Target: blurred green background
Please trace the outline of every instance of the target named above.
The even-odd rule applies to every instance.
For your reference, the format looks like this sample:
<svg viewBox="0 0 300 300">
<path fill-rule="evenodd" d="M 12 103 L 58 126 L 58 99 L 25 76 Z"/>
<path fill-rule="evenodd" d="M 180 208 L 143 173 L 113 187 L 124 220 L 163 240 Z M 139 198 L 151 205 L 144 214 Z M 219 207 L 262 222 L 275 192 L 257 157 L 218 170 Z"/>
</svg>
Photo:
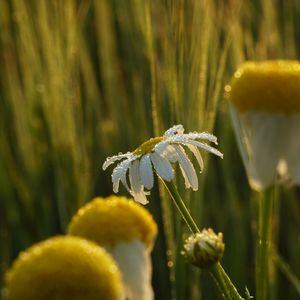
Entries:
<svg viewBox="0 0 300 300">
<path fill-rule="evenodd" d="M 218 136 L 220 149 L 224 154 L 224 159 L 205 156 L 205 171 L 199 176 L 200 188 L 198 192 L 185 191 L 180 177 L 177 183 L 199 225 L 213 228 L 224 233 L 226 249 L 222 264 L 242 294 L 246 287 L 254 294 L 254 273 L 257 220 L 257 197 L 249 188 L 232 130 L 222 90 L 241 61 L 284 58 L 299 59 L 300 41 L 300 1 L 296 0 L 151 0 L 64 0 L 0 0 L 0 288 L 3 284 L 4 273 L 21 250 L 36 242 L 56 234 L 64 233 L 69 220 L 79 207 L 96 196 L 105 196 L 112 193 L 109 171 L 103 173 L 101 166 L 107 156 L 134 149 L 144 141 L 163 132 L 174 124 L 182 123 L 187 131 L 209 131 Z M 169 198 L 157 182 L 151 194 L 149 209 L 159 225 L 159 234 L 153 253 L 153 283 L 157 299 L 218 299 L 215 286 L 208 274 L 187 266 L 180 252 L 188 230 L 182 223 Z M 274 255 L 271 266 L 270 299 L 300 299 L 300 286 L 297 278 L 300 274 L 300 192 L 298 188 L 278 187 L 273 228 L 274 238 Z M 124 189 L 120 192 L 127 195 Z"/>
</svg>

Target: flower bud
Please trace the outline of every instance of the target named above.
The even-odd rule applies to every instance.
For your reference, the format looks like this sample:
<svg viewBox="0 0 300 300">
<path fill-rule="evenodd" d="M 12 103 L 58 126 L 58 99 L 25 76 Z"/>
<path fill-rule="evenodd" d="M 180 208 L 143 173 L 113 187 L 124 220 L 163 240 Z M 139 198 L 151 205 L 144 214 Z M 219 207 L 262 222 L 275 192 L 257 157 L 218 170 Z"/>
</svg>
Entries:
<svg viewBox="0 0 300 300">
<path fill-rule="evenodd" d="M 200 268 L 208 268 L 217 262 L 220 261 L 223 255 L 225 246 L 223 242 L 223 234 L 221 233 L 216 234 L 212 228 L 202 230 L 201 233 L 199 233 L 192 235 L 185 241 L 184 248 L 184 254 L 188 261 L 190 263 Z"/>
</svg>

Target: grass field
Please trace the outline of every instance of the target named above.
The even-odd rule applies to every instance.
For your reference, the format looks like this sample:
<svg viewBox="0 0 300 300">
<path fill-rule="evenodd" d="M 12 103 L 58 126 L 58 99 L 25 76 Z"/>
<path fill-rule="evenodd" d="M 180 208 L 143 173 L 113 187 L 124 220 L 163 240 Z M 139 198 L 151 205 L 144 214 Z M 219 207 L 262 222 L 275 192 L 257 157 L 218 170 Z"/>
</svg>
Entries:
<svg viewBox="0 0 300 300">
<path fill-rule="evenodd" d="M 132 150 L 151 137 L 160 135 L 173 124 L 183 124 L 187 131 L 210 131 L 218 137 L 218 149 L 224 153 L 224 160 L 204 154 L 205 170 L 199 177 L 199 191 L 185 190 L 182 178 L 178 177 L 177 186 L 200 227 L 211 227 L 223 233 L 226 246 L 222 264 L 242 295 L 246 287 L 255 296 L 255 259 L 258 219 L 258 193 L 251 191 L 235 139 L 224 93 L 224 87 L 240 63 L 246 60 L 287 59 L 298 59 L 300 54 L 300 2 L 296 0 L 235 1 L 231 0 L 123 0 L 50 1 L 0 0 L 0 288 L 3 284 L 5 271 L 21 250 L 36 242 L 57 234 L 65 233 L 68 222 L 77 209 L 96 196 L 112 195 L 110 172 L 103 172 L 101 166 L 107 156 Z M 219 299 L 214 283 L 208 273 L 187 265 L 181 253 L 183 240 L 189 232 L 162 186 L 156 181 L 147 207 L 159 225 L 159 233 L 153 252 L 153 285 L 157 299 Z M 300 299 L 300 188 L 277 185 L 273 224 L 273 249 L 270 258 L 270 299 Z M 120 193 L 128 196 L 126 190 L 122 188 Z"/>
</svg>

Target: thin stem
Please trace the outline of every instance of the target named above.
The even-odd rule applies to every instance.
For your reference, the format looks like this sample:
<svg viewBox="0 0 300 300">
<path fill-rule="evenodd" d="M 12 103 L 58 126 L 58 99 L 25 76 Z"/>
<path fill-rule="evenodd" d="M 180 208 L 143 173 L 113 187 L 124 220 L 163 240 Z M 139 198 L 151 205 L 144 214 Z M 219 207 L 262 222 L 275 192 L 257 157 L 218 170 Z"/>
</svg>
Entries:
<svg viewBox="0 0 300 300">
<path fill-rule="evenodd" d="M 220 273 L 223 279 L 230 294 L 230 299 L 239 300 L 243 300 L 244 298 L 240 296 L 236 288 L 225 271 L 220 263 L 219 262 L 215 264 L 216 267 Z"/>
<path fill-rule="evenodd" d="M 278 268 L 287 279 L 295 288 L 297 291 L 299 295 L 300 293 L 300 281 L 296 274 L 295 274 L 291 268 L 291 266 L 277 253 L 275 249 L 273 249 L 271 250 L 272 254 L 272 257 L 276 264 Z"/>
<path fill-rule="evenodd" d="M 266 300 L 268 293 L 268 285 L 269 281 L 268 278 L 269 262 L 269 258 L 271 242 L 271 230 L 273 213 L 274 193 L 274 189 L 270 189 L 260 196 L 259 203 L 259 221 L 257 251 L 256 274 L 256 291 L 258 300 Z"/>
<path fill-rule="evenodd" d="M 209 270 L 217 285 L 222 296 L 226 300 L 241 300 L 245 299 L 241 297 L 238 292 L 234 285 L 219 262 L 215 263 Z M 165 186 L 174 202 L 182 217 L 193 234 L 200 233 L 200 231 L 197 225 L 193 219 L 187 208 L 176 187 L 173 182 L 166 182 L 162 180 Z"/>
<path fill-rule="evenodd" d="M 173 182 L 167 182 L 162 180 L 175 204 L 181 215 L 184 220 L 191 231 L 192 233 L 197 234 L 195 233 L 200 233 L 200 231 L 198 227 L 188 210 L 177 189 Z"/>
<path fill-rule="evenodd" d="M 222 274 L 220 271 L 220 269 L 217 264 L 214 264 L 209 270 L 211 275 L 215 281 L 216 284 L 219 289 L 220 292 L 223 299 L 231 299 L 230 294 L 226 286 L 226 284 Z"/>
</svg>

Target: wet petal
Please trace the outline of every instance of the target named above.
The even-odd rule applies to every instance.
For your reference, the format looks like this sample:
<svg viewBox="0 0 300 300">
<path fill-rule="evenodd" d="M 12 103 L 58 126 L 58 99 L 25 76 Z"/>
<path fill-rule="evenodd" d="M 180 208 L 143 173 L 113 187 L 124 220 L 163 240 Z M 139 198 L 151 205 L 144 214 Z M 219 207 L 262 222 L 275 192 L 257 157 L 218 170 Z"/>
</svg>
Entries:
<svg viewBox="0 0 300 300">
<path fill-rule="evenodd" d="M 184 144 L 190 144 L 195 146 L 199 148 L 201 148 L 205 150 L 222 158 L 223 158 L 223 154 L 220 151 L 213 147 L 207 144 L 198 141 L 190 140 L 186 140 L 188 141 L 181 143 Z"/>
<path fill-rule="evenodd" d="M 141 158 L 139 166 L 139 170 L 141 179 L 141 181 L 143 184 L 147 189 L 151 189 L 153 186 L 153 182 L 154 182 L 152 166 L 150 158 L 150 154 L 146 154 Z"/>
<path fill-rule="evenodd" d="M 187 139 L 191 139 L 193 140 L 198 139 L 202 139 L 207 140 L 216 144 L 217 144 L 217 137 L 212 134 L 205 132 L 197 133 L 199 132 L 190 132 L 192 133 L 184 134 L 184 135 Z"/>
<path fill-rule="evenodd" d="M 154 152 L 150 154 L 153 165 L 158 175 L 162 178 L 167 181 L 171 181 L 173 179 L 174 175 L 174 171 L 169 161 L 165 158 L 159 155 L 155 152 Z"/>
<path fill-rule="evenodd" d="M 180 123 L 179 125 L 175 125 L 169 129 L 164 133 L 164 136 L 168 136 L 166 137 L 172 136 L 176 134 L 182 134 L 184 133 L 184 129 L 182 125 Z"/>
<path fill-rule="evenodd" d="M 128 185 L 127 180 L 127 175 L 125 172 L 124 176 L 121 177 L 121 181 L 124 186 L 129 193 L 131 194 L 132 192 Z"/>
<path fill-rule="evenodd" d="M 139 160 L 138 162 L 137 160 L 133 162 L 129 168 L 129 178 L 132 191 L 131 193 L 135 200 L 136 201 L 142 204 L 146 204 L 149 202 L 148 201 L 145 194 L 143 185 L 142 184 L 140 179 L 139 168 Z"/>
<path fill-rule="evenodd" d="M 167 159 L 172 163 L 174 163 L 178 160 L 178 156 L 176 151 L 172 145 L 168 145 L 165 150 L 162 154 L 161 156 Z"/>
<path fill-rule="evenodd" d="M 186 188 L 191 187 L 195 192 L 198 188 L 198 179 L 194 168 L 193 165 L 186 154 L 183 148 L 179 145 L 174 145 L 174 147 L 178 155 L 178 161 L 182 171 L 183 175 L 185 178 Z"/>
<path fill-rule="evenodd" d="M 124 158 L 128 158 L 133 154 L 130 152 L 128 152 L 124 154 L 121 153 L 117 155 L 111 157 L 107 157 L 104 163 L 103 164 L 102 169 L 105 170 L 106 170 L 106 168 L 115 162 Z"/>
<path fill-rule="evenodd" d="M 129 167 L 133 160 L 137 159 L 139 157 L 131 155 L 132 156 L 118 164 L 117 167 L 115 167 L 112 174 L 113 190 L 116 194 L 118 192 L 119 188 L 119 183 L 120 179 L 126 176 L 127 171 Z"/>
<path fill-rule="evenodd" d="M 204 163 L 201 155 L 197 147 L 193 145 L 189 144 L 185 145 L 192 151 L 197 160 L 200 167 L 201 172 L 202 171 L 204 167 Z"/>
<path fill-rule="evenodd" d="M 169 143 L 167 140 L 164 140 L 155 145 L 154 150 L 153 148 L 154 152 L 155 152 L 160 155 L 163 153 L 164 153 L 165 149 L 168 147 Z"/>
</svg>

